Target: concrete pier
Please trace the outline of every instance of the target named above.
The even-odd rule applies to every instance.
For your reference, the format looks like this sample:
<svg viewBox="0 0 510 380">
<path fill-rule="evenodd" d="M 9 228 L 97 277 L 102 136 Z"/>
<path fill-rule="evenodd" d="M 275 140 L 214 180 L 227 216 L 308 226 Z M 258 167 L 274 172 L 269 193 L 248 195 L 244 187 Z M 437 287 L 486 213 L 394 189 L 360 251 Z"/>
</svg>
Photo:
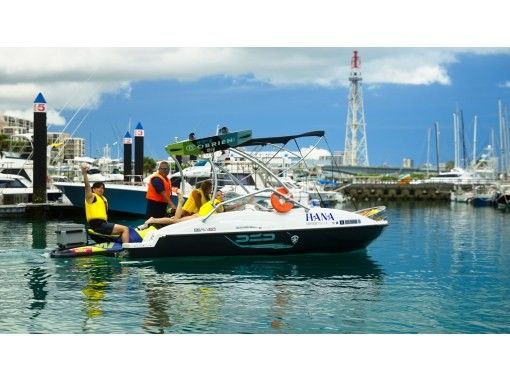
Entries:
<svg viewBox="0 0 510 380">
<path fill-rule="evenodd" d="M 345 196 L 355 201 L 445 201 L 450 201 L 450 193 L 453 189 L 453 184 L 435 183 L 409 184 L 389 183 L 383 182 L 377 183 L 373 182 L 371 183 L 354 183 L 341 190 Z"/>
<path fill-rule="evenodd" d="M 79 216 L 83 215 L 83 210 L 75 208 L 74 206 L 67 204 L 51 202 L 47 203 L 23 203 L 7 205 L 0 205 L 0 215 L 4 217 L 8 216 L 19 217 L 42 218 L 55 218 Z"/>
</svg>

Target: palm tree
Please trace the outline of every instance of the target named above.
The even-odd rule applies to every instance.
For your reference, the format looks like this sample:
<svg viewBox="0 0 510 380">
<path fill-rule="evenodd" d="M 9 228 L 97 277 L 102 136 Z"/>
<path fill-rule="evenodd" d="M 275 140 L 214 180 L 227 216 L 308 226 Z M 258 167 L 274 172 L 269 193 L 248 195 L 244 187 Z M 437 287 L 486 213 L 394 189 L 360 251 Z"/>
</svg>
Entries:
<svg viewBox="0 0 510 380">
<path fill-rule="evenodd" d="M 156 167 L 157 164 L 155 160 L 150 157 L 144 157 L 143 160 L 143 166 L 144 176 L 151 174 L 155 171 Z"/>
<path fill-rule="evenodd" d="M 0 134 L 0 151 L 6 150 L 8 149 L 10 144 L 10 140 L 9 136 L 4 134 Z"/>
</svg>

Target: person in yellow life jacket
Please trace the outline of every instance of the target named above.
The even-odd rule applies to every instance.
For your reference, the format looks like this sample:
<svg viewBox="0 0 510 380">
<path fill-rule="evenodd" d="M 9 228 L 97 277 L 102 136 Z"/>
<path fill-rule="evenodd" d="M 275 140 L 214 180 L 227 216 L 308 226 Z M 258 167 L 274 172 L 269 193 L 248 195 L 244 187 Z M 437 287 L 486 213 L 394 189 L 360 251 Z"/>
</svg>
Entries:
<svg viewBox="0 0 510 380">
<path fill-rule="evenodd" d="M 188 198 L 182 207 L 182 216 L 189 216 L 198 213 L 202 205 L 210 201 L 211 198 L 212 184 L 211 180 L 206 180 L 201 183 L 199 188 L 193 190 Z"/>
<path fill-rule="evenodd" d="M 122 225 L 108 222 L 108 218 L 107 214 L 108 210 L 108 203 L 106 198 L 104 195 L 105 185 L 101 182 L 95 182 L 91 188 L 88 178 L 87 172 L 88 168 L 86 164 L 81 167 L 85 186 L 85 210 L 87 222 L 89 224 L 90 228 L 99 233 L 107 235 L 120 234 L 121 236 L 122 243 L 126 243 L 129 242 L 129 227 Z"/>
<path fill-rule="evenodd" d="M 150 218 L 146 220 L 145 225 L 157 224 L 162 225 L 172 224 L 180 222 L 201 216 L 203 217 L 208 215 L 210 211 L 212 211 L 215 206 L 224 201 L 223 195 L 223 191 L 218 191 L 215 198 L 213 206 L 210 201 L 208 201 L 201 205 L 200 209 L 195 214 L 183 216 L 183 199 L 181 194 L 179 192 L 179 199 L 177 209 L 174 217 L 170 217 L 154 218 Z M 224 206 L 219 206 L 215 211 L 220 213 L 225 211 Z"/>
<path fill-rule="evenodd" d="M 169 163 L 165 161 L 161 161 L 158 167 L 158 171 L 151 176 L 148 183 L 146 197 L 147 201 L 146 212 L 146 218 L 155 217 L 163 217 L 167 215 L 167 208 L 168 206 L 173 209 L 177 209 L 171 198 L 172 196 L 172 187 L 171 182 L 168 176 L 170 169 Z"/>
</svg>

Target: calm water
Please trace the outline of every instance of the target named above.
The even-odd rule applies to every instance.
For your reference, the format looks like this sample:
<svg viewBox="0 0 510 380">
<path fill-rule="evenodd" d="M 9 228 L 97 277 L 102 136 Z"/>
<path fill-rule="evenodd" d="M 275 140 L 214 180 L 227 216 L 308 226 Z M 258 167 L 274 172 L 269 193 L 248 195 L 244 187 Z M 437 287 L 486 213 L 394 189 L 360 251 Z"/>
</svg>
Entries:
<svg viewBox="0 0 510 380">
<path fill-rule="evenodd" d="M 142 262 L 119 258 L 99 257 L 68 259 L 49 259 L 48 252 L 56 243 L 55 227 L 60 221 L 35 221 L 13 218 L 0 220 L 0 333 L 369 333 L 510 333 L 510 216 L 488 208 L 475 209 L 467 204 L 423 206 L 390 205 L 387 213 L 390 225 L 366 251 L 337 255 L 310 255 L 279 258 L 257 257 L 235 258 L 188 258 L 150 260 Z M 130 220 L 129 225 L 141 224 L 141 220 Z"/>
</svg>

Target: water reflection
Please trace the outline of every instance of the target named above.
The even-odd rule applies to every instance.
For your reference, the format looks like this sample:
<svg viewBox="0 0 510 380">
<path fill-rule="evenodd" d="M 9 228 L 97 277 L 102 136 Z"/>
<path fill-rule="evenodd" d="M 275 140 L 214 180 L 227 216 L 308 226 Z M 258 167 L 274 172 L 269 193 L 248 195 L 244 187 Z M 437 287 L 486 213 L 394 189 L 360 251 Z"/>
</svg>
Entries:
<svg viewBox="0 0 510 380">
<path fill-rule="evenodd" d="M 383 278 L 382 268 L 367 255 L 366 250 L 344 253 L 336 255 L 317 253 L 313 254 L 284 256 L 278 257 L 273 256 L 217 257 L 185 257 L 165 258 L 142 261 L 124 261 L 123 264 L 132 267 L 138 267 L 153 268 L 157 273 L 180 274 L 216 274 L 229 275 L 271 280 L 290 277 L 303 278 L 324 278 L 338 276 L 369 278 Z"/>
<path fill-rule="evenodd" d="M 127 332 L 146 332 L 150 333 L 223 332 L 241 333 L 248 332 L 276 332 L 307 331 L 307 326 L 296 326 L 296 320 L 300 323 L 312 318 L 318 325 L 322 324 L 323 313 L 333 313 L 340 308 L 351 308 L 354 303 L 360 319 L 366 318 L 366 306 L 379 297 L 384 274 L 380 266 L 369 257 L 364 250 L 340 255 L 322 254 L 274 257 L 182 257 L 139 261 L 101 256 L 52 261 L 55 265 L 55 273 L 51 280 L 56 288 L 56 299 L 69 313 L 61 323 L 71 325 L 83 332 Z M 30 272 L 33 277 L 38 272 Z"/>
<path fill-rule="evenodd" d="M 271 328 L 276 330 L 281 329 L 286 327 L 285 318 L 287 314 L 287 310 L 289 306 L 291 299 L 291 291 L 284 282 L 279 281 L 274 284 L 274 290 L 275 292 L 273 301 L 271 307 L 271 313 L 273 318 L 271 322 Z"/>
<path fill-rule="evenodd" d="M 66 260 L 56 261 L 57 265 L 56 269 L 57 285 L 61 290 L 73 294 L 79 289 L 82 298 L 83 331 L 88 331 L 90 323 L 95 319 L 99 319 L 104 315 L 103 305 L 106 294 L 114 282 L 116 278 L 123 270 L 116 259 L 111 257 L 95 256 Z"/>
<path fill-rule="evenodd" d="M 37 249 L 42 249 L 46 248 L 46 235 L 47 237 L 46 224 L 47 226 L 46 220 L 33 220 L 32 225 L 32 248 Z"/>
<path fill-rule="evenodd" d="M 48 282 L 47 280 L 50 276 L 44 268 L 38 267 L 31 267 L 25 275 L 28 279 L 28 284 L 33 293 L 33 296 L 30 304 L 28 308 L 35 311 L 31 318 L 36 318 L 44 308 L 46 305 L 46 298 L 48 294 L 47 286 Z"/>
<path fill-rule="evenodd" d="M 147 311 L 143 321 L 143 331 L 155 333 L 174 332 L 216 332 L 219 326 L 227 320 L 235 319 L 237 314 L 246 313 L 245 317 L 240 319 L 239 323 L 235 320 L 228 322 L 233 324 L 233 332 L 257 331 L 258 329 L 279 331 L 289 329 L 288 320 L 303 312 L 303 298 L 311 297 L 308 293 L 320 292 L 322 288 L 337 288 L 331 296 L 345 300 L 372 297 L 380 292 L 376 289 L 382 285 L 383 273 L 379 265 L 369 258 L 364 250 L 335 256 L 330 254 L 318 254 L 298 256 L 270 257 L 200 257 L 155 259 L 141 262 L 123 261 L 123 265 L 138 271 L 138 277 L 145 292 Z M 252 318 L 261 318 L 262 327 L 256 326 L 252 328 L 244 326 Z M 225 315 L 225 310 L 235 311 L 234 315 Z"/>
</svg>

